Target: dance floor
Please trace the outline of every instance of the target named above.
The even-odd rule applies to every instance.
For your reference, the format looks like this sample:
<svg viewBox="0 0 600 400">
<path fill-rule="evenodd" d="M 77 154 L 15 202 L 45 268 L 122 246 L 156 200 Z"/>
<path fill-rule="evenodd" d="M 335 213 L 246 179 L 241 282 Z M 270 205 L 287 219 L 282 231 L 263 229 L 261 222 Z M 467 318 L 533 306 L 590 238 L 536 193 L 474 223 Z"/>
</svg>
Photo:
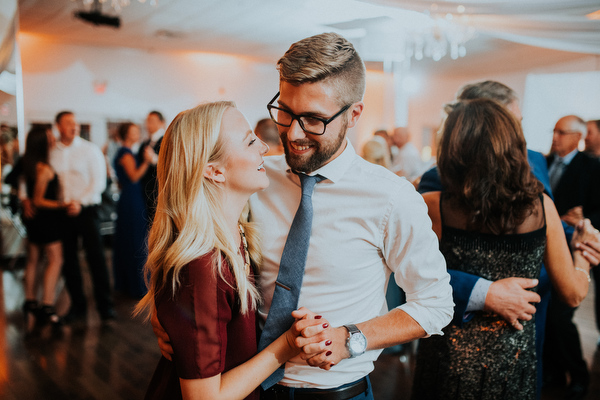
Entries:
<svg viewBox="0 0 600 400">
<path fill-rule="evenodd" d="M 26 338 L 23 329 L 23 317 L 20 309 L 23 302 L 22 269 L 4 269 L 1 274 L 0 317 L 0 400 L 67 399 L 130 400 L 143 399 L 144 393 L 160 355 L 150 326 L 138 318 L 131 318 L 131 310 L 136 301 L 122 297 L 116 296 L 118 319 L 108 325 L 102 325 L 91 304 L 87 323 L 79 326 L 65 326 L 60 333 L 45 331 L 35 338 Z M 371 376 L 376 400 L 400 400 L 409 398 L 414 364 L 415 342 L 406 346 L 402 353 L 381 355 Z M 587 400 L 600 400 L 600 353 L 596 347 L 598 337 L 593 314 L 593 290 L 576 312 L 576 322 L 579 328 L 583 345 L 584 354 L 592 372 L 592 381 Z M 553 389 L 551 393 L 543 393 L 543 400 L 562 399 L 562 391 Z M 59 299 L 59 309 L 68 307 L 68 300 L 62 290 Z M 86 270 L 85 281 L 87 293 L 91 293 L 89 275 Z"/>
</svg>

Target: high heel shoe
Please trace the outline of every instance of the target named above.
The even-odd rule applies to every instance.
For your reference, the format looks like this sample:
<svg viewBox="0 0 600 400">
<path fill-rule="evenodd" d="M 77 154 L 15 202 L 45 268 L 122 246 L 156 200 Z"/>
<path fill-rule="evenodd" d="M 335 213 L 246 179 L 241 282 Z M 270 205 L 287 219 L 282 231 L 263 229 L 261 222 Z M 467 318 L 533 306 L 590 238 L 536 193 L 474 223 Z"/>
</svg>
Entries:
<svg viewBox="0 0 600 400">
<path fill-rule="evenodd" d="M 30 333 L 34 330 L 37 323 L 39 308 L 38 302 L 35 300 L 26 300 L 23 306 L 23 311 L 25 322 L 25 330 L 26 334 Z"/>
<path fill-rule="evenodd" d="M 57 315 L 54 307 L 49 305 L 44 305 L 39 308 L 39 325 L 42 326 L 49 324 L 55 327 L 59 327 L 63 325 L 63 319 Z"/>
</svg>

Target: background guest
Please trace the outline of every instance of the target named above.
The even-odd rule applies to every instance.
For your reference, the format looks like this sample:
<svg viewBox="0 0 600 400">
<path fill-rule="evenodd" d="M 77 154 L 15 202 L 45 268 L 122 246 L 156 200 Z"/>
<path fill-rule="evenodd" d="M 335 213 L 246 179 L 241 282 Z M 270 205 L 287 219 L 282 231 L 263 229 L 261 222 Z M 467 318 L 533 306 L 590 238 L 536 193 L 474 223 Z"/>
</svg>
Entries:
<svg viewBox="0 0 600 400">
<path fill-rule="evenodd" d="M 423 172 L 423 164 L 419 152 L 415 146 L 409 141 L 410 137 L 409 130 L 405 127 L 396 127 L 391 136 L 391 141 L 398 150 L 395 154 L 392 150 L 393 157 L 392 164 L 392 171 L 399 175 L 404 176 L 411 182 L 418 178 Z"/>
<path fill-rule="evenodd" d="M 27 194 L 35 210 L 33 217 L 23 219 L 28 234 L 27 257 L 24 276 L 25 298 L 23 309 L 25 315 L 27 332 L 31 332 L 35 326 L 50 324 L 56 327 L 60 325 L 62 321 L 58 316 L 54 307 L 56 288 L 63 262 L 61 241 L 66 218 L 66 210 L 70 205 L 62 201 L 58 176 L 48 162 L 50 148 L 54 146 L 54 137 L 49 129 L 41 128 L 34 128 L 28 133 L 25 153 L 22 159 L 22 175 L 26 184 Z M 43 253 L 46 257 L 46 263 L 43 274 L 42 294 L 41 305 L 38 304 L 36 279 L 38 263 L 42 260 Z"/>
<path fill-rule="evenodd" d="M 596 158 L 600 158 L 600 120 L 592 120 L 587 122 L 587 133 L 585 137 L 585 152 L 589 155 Z"/>
<path fill-rule="evenodd" d="M 156 173 L 156 169 L 162 138 L 165 132 L 165 121 L 163 115 L 158 111 L 151 111 L 146 118 L 146 128 L 149 136 L 141 145 L 137 156 L 138 164 L 141 164 L 146 157 L 152 160 L 146 172 L 140 180 L 140 182 L 143 192 L 146 205 L 148 226 L 153 222 L 156 205 L 157 192 Z"/>
<path fill-rule="evenodd" d="M 520 124 L 506 108 L 491 99 L 476 99 L 448 106 L 448 116 L 444 124 L 437 157 L 444 192 L 431 192 L 424 195 L 435 231 L 440 239 L 440 246 L 449 267 L 495 280 L 516 276 L 532 279 L 538 278 L 543 258 L 558 295 L 572 306 L 579 304 L 587 293 L 589 282 L 589 263 L 580 250 L 576 250 L 572 261 L 556 209 L 550 198 L 542 194 L 543 186 L 532 174 L 527 161 L 526 147 Z M 536 395 L 536 371 L 535 328 L 531 316 L 507 322 L 498 314 L 477 311 L 470 322 L 461 326 L 452 323 L 443 330 L 446 335 L 420 340 L 412 397 L 418 399 L 483 398 L 507 398 L 534 399 Z M 573 242 L 594 237 L 592 225 L 587 220 L 583 229 L 574 236 Z"/>
<path fill-rule="evenodd" d="M 128 122 L 119 126 L 118 135 L 122 145 L 114 159 L 114 167 L 120 188 L 120 195 L 117 207 L 117 217 L 113 248 L 113 266 L 115 289 L 123 292 L 134 298 L 140 298 L 147 292 L 143 276 L 143 269 L 147 255 L 146 245 L 147 225 L 147 213 L 142 188 L 139 181 L 147 171 L 151 162 L 151 156 L 149 152 L 144 153 L 144 158 L 141 162 L 137 161 L 132 151 L 132 147 L 141 140 L 140 128 L 135 124 Z"/>
<path fill-rule="evenodd" d="M 364 159 L 372 163 L 383 166 L 387 169 L 391 169 L 391 161 L 389 148 L 387 142 L 380 136 L 373 136 L 370 140 L 365 143 L 362 148 L 362 155 Z"/>
<path fill-rule="evenodd" d="M 279 132 L 275 123 L 269 118 L 265 118 L 258 121 L 254 130 L 256 135 L 265 143 L 268 145 L 269 149 L 265 156 L 280 155 L 284 154 L 284 151 Z"/>
<path fill-rule="evenodd" d="M 58 175 L 63 187 L 64 198 L 69 204 L 63 239 L 63 247 L 64 257 L 63 272 L 67 289 L 71 299 L 71 307 L 64 319 L 68 322 L 84 321 L 87 314 L 87 301 L 84 293 L 81 269 L 79 261 L 79 238 L 81 238 L 85 252 L 87 264 L 91 274 L 94 290 L 95 304 L 102 321 L 108 321 L 115 318 L 110 282 L 100 231 L 98 210 L 101 202 L 101 195 L 106 186 L 106 164 L 102 153 L 96 145 L 79 137 L 79 128 L 73 113 L 69 111 L 62 111 L 54 118 L 61 138 L 50 152 L 50 164 Z"/>
<path fill-rule="evenodd" d="M 586 133 L 586 123 L 574 114 L 559 119 L 554 128 L 552 140 L 551 153 L 547 158 L 551 185 L 557 210 L 562 220 L 573 227 L 584 218 L 589 218 L 596 228 L 600 227 L 600 162 L 584 153 L 578 151 L 579 143 Z M 572 321 L 576 309 L 561 301 L 553 289 L 548 311 L 548 316 L 546 328 L 546 342 L 544 348 L 544 380 L 549 385 L 565 386 L 567 373 L 570 378 L 567 393 L 568 399 L 582 399 L 587 392 L 590 376 L 582 352 L 577 326 Z"/>
</svg>

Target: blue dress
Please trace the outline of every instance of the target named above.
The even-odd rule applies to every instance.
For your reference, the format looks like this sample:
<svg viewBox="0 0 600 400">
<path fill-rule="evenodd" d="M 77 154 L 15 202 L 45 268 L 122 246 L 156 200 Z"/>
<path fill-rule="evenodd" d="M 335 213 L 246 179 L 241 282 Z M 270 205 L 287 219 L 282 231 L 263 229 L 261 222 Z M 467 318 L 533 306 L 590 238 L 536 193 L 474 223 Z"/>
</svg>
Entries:
<svg viewBox="0 0 600 400">
<path fill-rule="evenodd" d="M 147 291 L 143 277 L 143 268 L 147 258 L 147 212 L 140 182 L 131 182 L 120 162 L 121 158 L 127 154 L 135 157 L 129 148 L 121 147 L 116 154 L 114 161 L 114 166 L 121 190 L 117 208 L 117 219 L 113 245 L 113 262 L 115 289 L 135 298 L 141 298 Z"/>
</svg>

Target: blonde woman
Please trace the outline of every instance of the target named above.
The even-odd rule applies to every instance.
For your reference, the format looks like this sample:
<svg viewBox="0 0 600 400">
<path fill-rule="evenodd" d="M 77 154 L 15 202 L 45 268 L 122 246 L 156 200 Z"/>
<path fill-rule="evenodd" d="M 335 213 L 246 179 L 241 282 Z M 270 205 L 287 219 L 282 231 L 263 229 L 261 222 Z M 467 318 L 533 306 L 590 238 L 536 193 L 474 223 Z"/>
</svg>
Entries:
<svg viewBox="0 0 600 400">
<path fill-rule="evenodd" d="M 380 165 L 386 168 L 386 169 L 390 169 L 392 165 L 391 160 L 389 147 L 385 139 L 380 136 L 374 136 L 364 144 L 362 150 L 364 159 L 374 164 Z"/>
<path fill-rule="evenodd" d="M 256 137 L 245 118 L 230 101 L 204 104 L 179 114 L 170 125 L 163 139 L 158 164 L 158 199 L 156 215 L 149 235 L 149 257 L 145 268 L 149 281 L 149 291 L 137 306 L 136 311 L 150 314 L 155 306 L 158 319 L 170 338 L 174 353 L 172 362 L 162 357 L 151 383 L 146 398 L 223 399 L 259 399 L 259 384 L 287 360 L 301 352 L 296 344 L 298 335 L 313 336 L 328 327 L 324 319 L 308 318 L 308 311 L 303 309 L 293 312 L 296 322 L 291 328 L 264 350 L 257 354 L 255 310 L 261 298 L 254 284 L 255 266 L 259 264 L 260 253 L 255 230 L 242 216 L 250 194 L 267 187 L 269 183 L 263 164 L 263 156 L 269 148 Z"/>
</svg>

